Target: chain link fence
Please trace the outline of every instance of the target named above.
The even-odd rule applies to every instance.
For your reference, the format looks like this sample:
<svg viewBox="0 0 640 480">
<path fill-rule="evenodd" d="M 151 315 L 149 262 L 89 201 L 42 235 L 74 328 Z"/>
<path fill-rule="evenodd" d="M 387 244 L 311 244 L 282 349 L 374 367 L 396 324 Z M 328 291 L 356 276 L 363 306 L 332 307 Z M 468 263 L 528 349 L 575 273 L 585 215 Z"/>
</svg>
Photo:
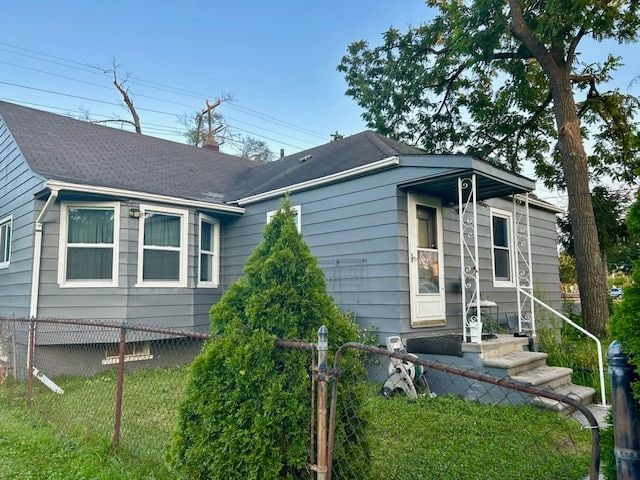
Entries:
<svg viewBox="0 0 640 480">
<path fill-rule="evenodd" d="M 0 400 L 18 408 L 28 407 L 30 414 L 49 425 L 64 436 L 109 449 L 116 448 L 138 464 L 163 478 L 173 478 L 166 461 L 174 439 L 180 406 L 183 400 L 192 362 L 210 336 L 209 334 L 146 326 L 64 319 L 24 319 L 0 318 Z M 278 340 L 276 348 L 309 350 L 309 377 L 312 378 L 315 344 Z M 315 405 L 310 405 L 310 438 L 315 436 Z M 315 448 L 309 455 L 308 464 L 314 463 Z M 314 397 L 313 384 L 309 381 L 310 397 Z"/>
<path fill-rule="evenodd" d="M 599 426 L 593 414 L 580 403 L 576 395 L 557 395 L 551 388 L 543 389 L 517 383 L 472 369 L 460 360 L 460 366 L 449 356 L 446 363 L 427 360 L 414 355 L 386 350 L 355 343 L 339 347 L 332 372 L 328 447 L 329 455 L 328 465 L 331 479 L 348 479 L 340 462 L 331 458 L 333 427 L 336 417 L 349 412 L 339 406 L 350 400 L 341 397 L 340 384 L 345 376 L 341 360 L 345 352 L 358 351 L 369 356 L 369 364 L 379 364 L 378 371 L 370 369 L 367 377 L 360 380 L 368 386 L 366 417 L 370 442 L 371 479 L 497 479 L 516 478 L 539 479 L 597 479 L 599 467 Z"/>
<path fill-rule="evenodd" d="M 599 463 L 599 432 L 596 418 L 572 395 L 563 395 L 485 373 L 451 356 L 441 362 L 352 342 L 337 349 L 329 344 L 327 357 L 315 359 L 322 345 L 279 340 L 276 348 L 302 349 L 309 353 L 309 478 L 328 479 L 370 478 L 375 479 L 493 479 L 516 478 L 539 479 L 596 479 Z M 85 442 L 118 448 L 139 463 L 169 479 L 172 473 L 164 466 L 173 440 L 179 411 L 192 362 L 210 335 L 162 328 L 76 320 L 46 319 L 31 320 L 0 317 L 0 401 L 21 408 L 29 404 L 30 414 L 55 428 L 61 434 Z M 361 367 L 363 359 L 368 366 L 367 375 Z M 364 471 L 354 472 L 354 465 Z"/>
</svg>

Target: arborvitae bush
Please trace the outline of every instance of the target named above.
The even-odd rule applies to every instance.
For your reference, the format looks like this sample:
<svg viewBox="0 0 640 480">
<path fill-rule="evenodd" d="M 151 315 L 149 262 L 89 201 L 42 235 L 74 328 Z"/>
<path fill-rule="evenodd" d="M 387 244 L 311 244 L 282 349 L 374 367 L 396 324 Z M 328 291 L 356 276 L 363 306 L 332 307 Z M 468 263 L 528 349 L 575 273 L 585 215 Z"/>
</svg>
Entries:
<svg viewBox="0 0 640 480">
<path fill-rule="evenodd" d="M 286 203 L 265 228 L 263 241 L 251 255 L 245 268 L 245 276 L 234 283 L 211 311 L 212 333 L 218 337 L 208 342 L 194 362 L 179 417 L 179 427 L 172 457 L 174 468 L 185 479 L 309 479 L 307 467 L 310 444 L 309 424 L 311 411 L 310 374 L 310 352 L 280 348 L 275 345 L 276 338 L 315 341 L 318 328 L 324 324 L 329 328 L 330 345 L 334 348 L 356 338 L 356 327 L 336 306 L 326 291 L 325 279 L 315 259 L 297 231 L 290 203 Z M 335 445 L 334 464 L 340 465 L 341 478 L 364 479 L 369 476 L 369 451 L 365 431 L 367 423 L 363 413 L 363 402 L 366 391 L 363 384 L 364 370 L 361 357 L 349 353 L 341 363 L 344 373 L 341 379 Z"/>
</svg>

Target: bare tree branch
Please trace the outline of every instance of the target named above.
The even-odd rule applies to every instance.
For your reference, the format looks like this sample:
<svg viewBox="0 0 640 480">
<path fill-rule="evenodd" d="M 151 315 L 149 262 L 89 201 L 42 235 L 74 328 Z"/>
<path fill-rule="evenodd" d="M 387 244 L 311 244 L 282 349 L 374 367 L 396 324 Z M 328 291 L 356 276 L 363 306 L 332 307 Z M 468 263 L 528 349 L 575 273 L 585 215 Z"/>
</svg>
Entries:
<svg viewBox="0 0 640 480">
<path fill-rule="evenodd" d="M 90 123 L 98 124 L 105 123 L 121 123 L 121 124 L 125 123 L 131 125 L 135 127 L 135 123 L 133 121 L 124 119 L 108 119 L 106 120 L 89 120 Z"/>
<path fill-rule="evenodd" d="M 113 84 L 121 94 L 125 103 L 131 114 L 133 119 L 132 123 L 134 126 L 136 133 L 141 134 L 142 132 L 139 116 L 135 108 L 132 100 L 129 94 L 129 90 L 123 86 L 128 81 L 128 74 L 123 81 L 118 81 L 118 72 L 117 72 L 119 65 L 117 65 L 114 57 L 112 64 L 112 68 L 110 69 L 103 70 L 105 74 L 111 74 L 113 77 Z"/>
</svg>

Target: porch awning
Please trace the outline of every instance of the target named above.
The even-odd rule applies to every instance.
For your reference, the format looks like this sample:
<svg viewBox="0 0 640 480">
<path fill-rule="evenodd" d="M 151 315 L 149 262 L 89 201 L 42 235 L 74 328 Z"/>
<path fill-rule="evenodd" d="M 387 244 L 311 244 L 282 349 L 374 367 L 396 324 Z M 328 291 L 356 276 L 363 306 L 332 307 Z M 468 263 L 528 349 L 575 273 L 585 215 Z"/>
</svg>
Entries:
<svg viewBox="0 0 640 480">
<path fill-rule="evenodd" d="M 455 157 L 447 159 L 448 165 L 441 166 L 454 167 L 438 174 L 414 179 L 399 185 L 400 188 L 407 188 L 442 198 L 444 202 L 458 202 L 458 178 L 470 178 L 472 174 L 476 174 L 476 195 L 477 201 L 498 197 L 502 197 L 530 192 L 535 189 L 535 182 L 529 178 L 497 168 L 485 162 L 468 157 Z M 429 165 L 433 167 L 433 159 L 429 157 Z"/>
</svg>

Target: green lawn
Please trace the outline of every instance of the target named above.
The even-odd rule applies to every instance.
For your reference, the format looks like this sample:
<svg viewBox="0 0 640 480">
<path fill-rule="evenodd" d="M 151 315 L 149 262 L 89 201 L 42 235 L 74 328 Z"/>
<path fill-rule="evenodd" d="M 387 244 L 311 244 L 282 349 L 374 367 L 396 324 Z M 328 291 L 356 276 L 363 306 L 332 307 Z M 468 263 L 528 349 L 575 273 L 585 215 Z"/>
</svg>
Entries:
<svg viewBox="0 0 640 480">
<path fill-rule="evenodd" d="M 387 400 L 377 394 L 377 387 L 372 388 L 367 404 L 371 419 L 370 437 L 375 479 L 507 479 L 516 478 L 539 479 L 583 479 L 589 469 L 590 432 L 579 428 L 572 420 L 531 407 L 495 407 L 452 398 L 424 398 L 414 403 L 398 397 Z M 108 454 L 112 428 L 115 375 L 110 372 L 90 378 L 70 378 L 57 380 L 65 391 L 65 395 L 56 395 L 37 385 L 34 397 L 34 414 L 25 414 L 22 406 L 3 408 L 0 420 L 0 478 L 57 479 L 129 478 L 168 479 L 172 477 L 165 463 L 167 451 L 171 444 L 179 405 L 188 371 L 187 367 L 132 372 L 126 375 L 121 450 L 115 455 Z"/>
</svg>

